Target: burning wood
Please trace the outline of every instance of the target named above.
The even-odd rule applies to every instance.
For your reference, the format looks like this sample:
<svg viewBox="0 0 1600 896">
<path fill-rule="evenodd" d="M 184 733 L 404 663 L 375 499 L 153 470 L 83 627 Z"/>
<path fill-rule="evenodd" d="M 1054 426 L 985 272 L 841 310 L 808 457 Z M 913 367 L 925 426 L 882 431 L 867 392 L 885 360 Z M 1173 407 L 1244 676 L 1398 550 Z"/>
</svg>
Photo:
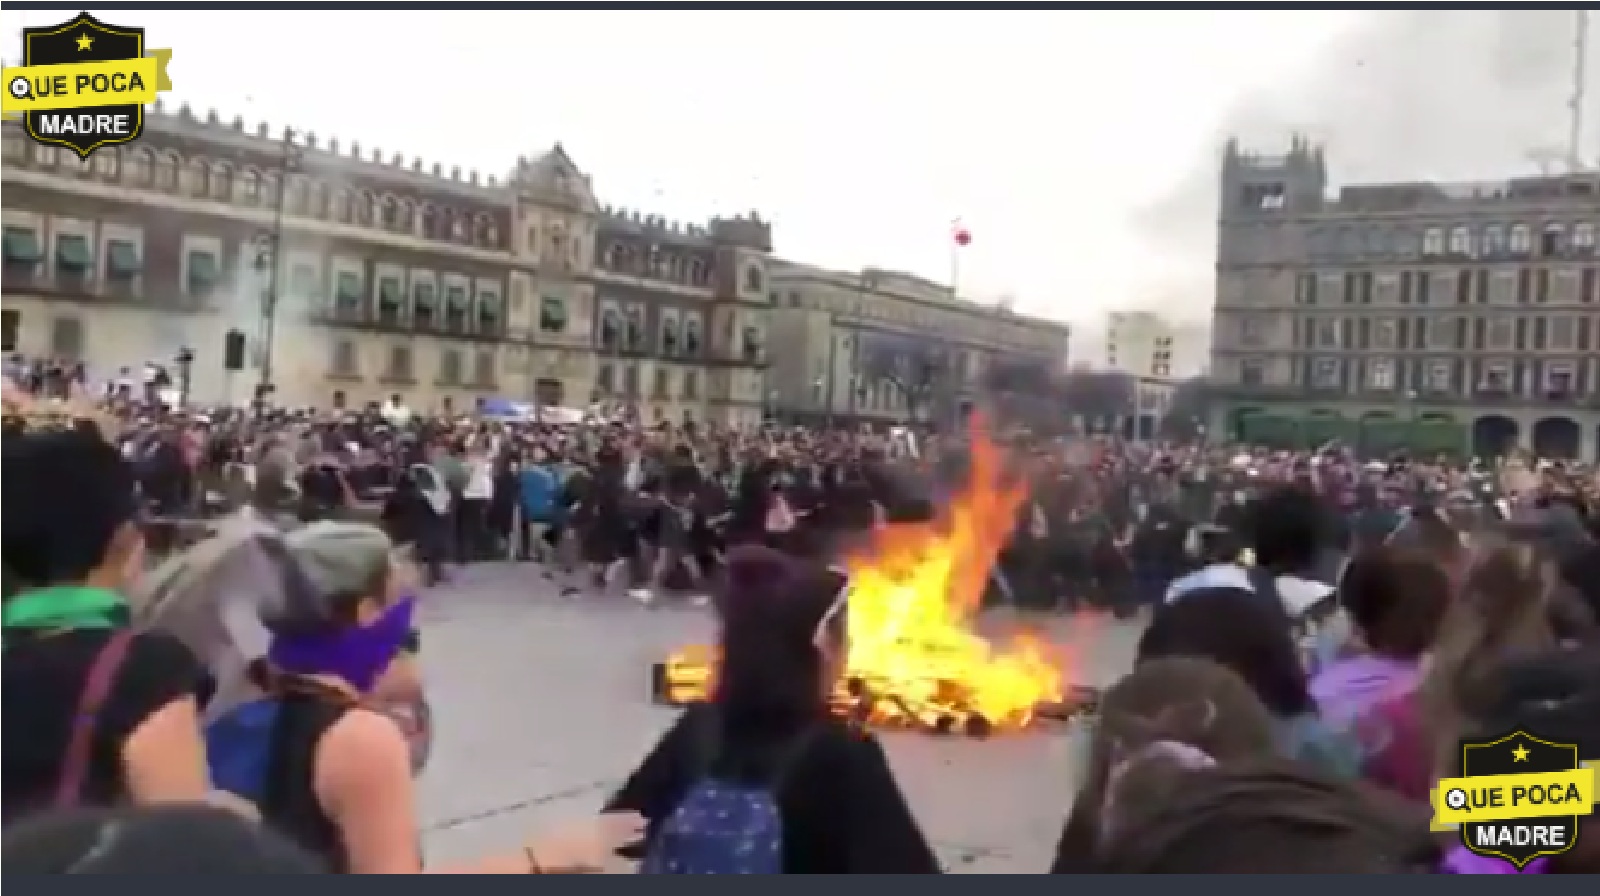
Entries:
<svg viewBox="0 0 1600 896">
<path fill-rule="evenodd" d="M 1092 690 L 1066 687 L 1063 667 L 1040 640 L 1024 635 L 999 646 L 975 632 L 974 622 L 993 567 L 1017 519 L 1026 486 L 1004 473 L 999 449 L 975 427 L 970 476 L 965 486 L 933 522 L 891 525 L 879 531 L 868 546 L 845 559 L 850 578 L 848 601 L 848 650 L 845 675 L 834 697 L 834 707 L 854 720 L 870 726 L 978 735 L 1028 728 L 1040 716 L 1063 717 L 1093 706 L 1097 698 Z M 653 670 L 655 696 L 664 703 L 683 704 L 708 698 L 716 668 L 715 649 L 699 645 L 682 648 Z"/>
</svg>

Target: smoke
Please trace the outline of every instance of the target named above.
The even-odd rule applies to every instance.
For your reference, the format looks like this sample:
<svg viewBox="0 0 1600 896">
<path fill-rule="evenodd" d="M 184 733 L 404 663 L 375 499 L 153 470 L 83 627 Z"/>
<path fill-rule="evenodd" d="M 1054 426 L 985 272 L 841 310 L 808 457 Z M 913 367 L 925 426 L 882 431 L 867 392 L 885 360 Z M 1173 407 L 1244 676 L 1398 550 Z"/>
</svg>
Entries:
<svg viewBox="0 0 1600 896">
<path fill-rule="evenodd" d="M 1244 98 L 1221 122 L 1207 152 L 1193 161 L 1170 191 L 1134 216 L 1135 227 L 1156 249 L 1194 259 L 1197 279 L 1208 275 L 1215 243 L 1220 150 L 1228 136 L 1238 137 L 1242 149 L 1272 154 L 1286 150 L 1289 137 L 1297 132 L 1326 145 L 1330 179 L 1336 184 L 1381 181 L 1462 180 L 1490 181 L 1538 171 L 1529 156 L 1544 152 L 1563 159 L 1569 135 L 1576 13 L 1556 10 L 1500 11 L 1432 11 L 1380 12 L 1331 47 L 1292 81 Z M 1599 64 L 1590 67 L 1585 92 L 1591 100 L 1600 89 Z M 1591 164 L 1600 152 L 1600 139 L 1582 147 Z M 1586 102 L 1586 116 L 1595 115 L 1595 103 Z"/>
</svg>

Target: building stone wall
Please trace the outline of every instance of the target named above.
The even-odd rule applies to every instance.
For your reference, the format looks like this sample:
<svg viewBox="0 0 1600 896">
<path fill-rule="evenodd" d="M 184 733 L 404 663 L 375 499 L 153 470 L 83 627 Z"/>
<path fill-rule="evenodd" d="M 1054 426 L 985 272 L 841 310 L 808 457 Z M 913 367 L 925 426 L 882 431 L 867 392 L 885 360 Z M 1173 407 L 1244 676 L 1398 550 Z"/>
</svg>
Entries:
<svg viewBox="0 0 1600 896">
<path fill-rule="evenodd" d="M 1331 190 L 1323 148 L 1297 138 L 1281 156 L 1251 154 L 1230 143 L 1223 156 L 1211 375 L 1227 401 L 1213 424 L 1228 432 L 1241 412 L 1308 415 L 1358 422 L 1371 418 L 1428 420 L 1461 428 L 1463 451 L 1482 454 L 1523 447 L 1544 455 L 1594 457 L 1600 449 L 1600 258 L 1595 242 L 1600 219 L 1600 172 L 1585 171 L 1483 184 L 1409 183 L 1353 185 Z"/>
</svg>

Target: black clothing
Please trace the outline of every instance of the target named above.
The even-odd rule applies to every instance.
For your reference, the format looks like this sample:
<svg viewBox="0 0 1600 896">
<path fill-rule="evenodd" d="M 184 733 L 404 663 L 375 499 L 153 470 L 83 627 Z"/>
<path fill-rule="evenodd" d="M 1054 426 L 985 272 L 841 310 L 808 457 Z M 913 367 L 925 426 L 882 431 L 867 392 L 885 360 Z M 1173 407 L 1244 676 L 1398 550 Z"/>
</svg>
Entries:
<svg viewBox="0 0 1600 896">
<path fill-rule="evenodd" d="M 344 872 L 348 870 L 348 859 L 339 830 L 319 802 L 315 789 L 315 776 L 317 749 L 325 733 L 351 709 L 348 704 L 313 694 L 290 693 L 277 698 L 280 706 L 266 769 L 267 788 L 257 806 L 265 823 L 325 862 L 331 871 Z"/>
<path fill-rule="evenodd" d="M 880 743 L 873 735 L 849 727 L 841 721 L 829 719 L 815 723 L 824 727 L 809 735 L 802 753 L 795 758 L 776 794 L 784 831 L 784 874 L 853 874 L 940 873 L 937 860 L 917 824 L 895 780 Z M 724 759 L 713 762 L 706 755 L 705 726 L 717 724 L 715 709 L 704 705 L 688 708 L 606 805 L 607 810 L 634 810 L 645 816 L 652 836 L 690 789 L 708 770 L 766 748 L 753 744 L 730 743 L 721 750 Z"/>
<path fill-rule="evenodd" d="M 0 676 L 3 681 L 3 717 L 0 792 L 5 823 L 53 804 L 78 705 L 90 670 L 113 633 L 109 628 L 45 633 L 7 631 Z M 80 798 L 81 805 L 105 806 L 123 802 L 127 792 L 121 751 L 128 736 L 156 711 L 185 696 L 198 697 L 206 672 L 192 652 L 169 634 L 144 633 L 134 636 L 98 716 Z"/>
</svg>

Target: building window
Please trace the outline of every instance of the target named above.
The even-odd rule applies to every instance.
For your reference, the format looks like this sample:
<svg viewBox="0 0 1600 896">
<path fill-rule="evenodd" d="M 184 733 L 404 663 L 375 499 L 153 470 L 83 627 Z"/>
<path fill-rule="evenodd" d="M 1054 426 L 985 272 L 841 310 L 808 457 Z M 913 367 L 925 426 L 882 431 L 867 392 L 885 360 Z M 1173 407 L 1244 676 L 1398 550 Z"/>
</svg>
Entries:
<svg viewBox="0 0 1600 896">
<path fill-rule="evenodd" d="M 1481 249 L 1483 254 L 1490 256 L 1497 255 L 1505 251 L 1505 235 L 1504 230 L 1499 224 L 1492 224 L 1484 227 L 1481 239 Z"/>
<path fill-rule="evenodd" d="M 702 325 L 699 317 L 691 316 L 685 319 L 683 323 L 683 355 L 690 357 L 696 357 L 700 354 L 702 345 Z"/>
<path fill-rule="evenodd" d="M 217 255 L 208 250 L 197 249 L 188 251 L 186 257 L 186 275 L 185 279 L 186 293 L 192 297 L 202 299 L 210 298 L 218 284 L 220 272 Z"/>
<path fill-rule="evenodd" d="M 425 329 L 432 329 L 438 324 L 436 286 L 430 282 L 417 282 L 413 288 L 413 321 L 418 328 Z"/>
<path fill-rule="evenodd" d="M 497 376 L 496 354 L 491 351 L 479 351 L 474 358 L 474 384 L 485 389 L 491 389 L 495 387 Z"/>
<path fill-rule="evenodd" d="M 358 375 L 358 356 L 355 344 L 349 340 L 340 340 L 335 343 L 333 361 L 333 371 L 335 375 L 343 377 L 350 377 Z"/>
<path fill-rule="evenodd" d="M 391 326 L 397 326 L 402 322 L 404 309 L 404 289 L 401 280 L 394 276 L 380 278 L 378 286 L 378 319 L 380 323 Z"/>
<path fill-rule="evenodd" d="M 107 247 L 107 276 L 108 280 L 125 282 L 133 279 L 142 271 L 142 265 L 137 245 L 130 240 L 108 240 Z"/>
<path fill-rule="evenodd" d="M 74 317 L 58 317 L 52 321 L 50 345 L 51 354 L 58 358 L 75 360 L 81 357 L 84 351 L 84 328 L 81 320 Z"/>
<path fill-rule="evenodd" d="M 692 369 L 686 369 L 683 374 L 681 382 L 681 396 L 683 400 L 688 401 L 698 400 L 699 386 L 699 371 Z"/>
<path fill-rule="evenodd" d="M 31 277 L 44 257 L 38 234 L 34 229 L 25 227 L 6 227 L 4 231 L 3 244 L 3 255 L 5 272 L 8 277 L 23 276 Z"/>
<path fill-rule="evenodd" d="M 406 346 L 393 346 L 389 353 L 388 376 L 391 380 L 400 381 L 410 381 L 413 377 L 413 358 L 410 348 Z"/>
<path fill-rule="evenodd" d="M 445 329 L 454 332 L 460 332 L 465 330 L 468 321 L 471 301 L 467 291 L 463 286 L 446 286 L 444 295 Z"/>
<path fill-rule="evenodd" d="M 240 176 L 239 191 L 240 199 L 244 204 L 255 205 L 260 203 L 262 199 L 261 179 L 255 171 L 246 169 Z"/>
<path fill-rule="evenodd" d="M 604 351 L 617 351 L 621 344 L 623 322 L 620 311 L 614 307 L 606 306 L 602 311 L 599 330 L 600 346 Z"/>
<path fill-rule="evenodd" d="M 362 303 L 362 286 L 360 276 L 352 271 L 340 271 L 337 275 L 335 281 L 335 304 L 337 313 L 343 316 L 354 316 L 360 314 Z"/>
<path fill-rule="evenodd" d="M 671 373 L 666 367 L 656 367 L 653 372 L 653 399 L 665 401 L 671 399 Z"/>
<path fill-rule="evenodd" d="M 1395 389 L 1395 369 L 1393 361 L 1386 359 L 1375 359 L 1371 364 L 1368 370 L 1368 385 L 1372 390 L 1387 391 Z"/>
<path fill-rule="evenodd" d="M 1565 247 L 1565 229 L 1562 224 L 1553 222 L 1545 225 L 1541 233 L 1540 242 L 1540 255 L 1548 257 L 1560 255 Z"/>
<path fill-rule="evenodd" d="M 503 311 L 501 298 L 495 290 L 480 290 L 477 295 L 476 305 L 477 321 L 480 332 L 487 334 L 499 333 L 503 322 Z"/>
<path fill-rule="evenodd" d="M 1430 392 L 1441 393 L 1450 391 L 1453 377 L 1452 363 L 1448 361 L 1433 361 L 1427 369 L 1427 386 Z"/>
<path fill-rule="evenodd" d="M 1265 381 L 1265 364 L 1259 359 L 1247 359 L 1240 362 L 1240 384 L 1248 386 L 1262 386 Z"/>
<path fill-rule="evenodd" d="M 20 335 L 21 313 L 14 309 L 2 309 L 0 313 L 0 351 L 13 352 L 17 350 Z"/>
<path fill-rule="evenodd" d="M 644 349 L 645 341 L 645 317 L 643 305 L 633 304 L 627 308 L 626 323 L 626 348 L 630 351 L 640 351 Z"/>
<path fill-rule="evenodd" d="M 1311 273 L 1303 273 L 1296 276 L 1296 303 L 1304 305 L 1317 305 L 1317 291 L 1318 281 L 1316 275 Z"/>
<path fill-rule="evenodd" d="M 1338 359 L 1320 358 L 1314 360 L 1312 387 L 1320 389 L 1329 389 L 1338 387 L 1340 378 L 1340 365 Z"/>
<path fill-rule="evenodd" d="M 608 396 L 614 393 L 616 386 L 614 365 L 607 363 L 598 366 L 596 380 L 596 391 L 603 396 Z"/>
<path fill-rule="evenodd" d="M 1594 225 L 1590 222 L 1580 222 L 1574 225 L 1571 236 L 1571 244 L 1574 249 L 1591 250 L 1595 247 L 1595 232 Z"/>
<path fill-rule="evenodd" d="M 440 367 L 437 384 L 445 386 L 454 386 L 460 384 L 462 379 L 462 358 L 459 349 L 447 348 L 440 353 Z"/>
<path fill-rule="evenodd" d="M 661 350 L 664 355 L 671 356 L 677 353 L 680 341 L 679 322 L 677 316 L 665 316 L 661 323 Z"/>
<path fill-rule="evenodd" d="M 120 164 L 118 152 L 115 148 L 103 148 L 90 157 L 88 162 L 94 174 L 107 179 L 114 179 L 120 174 Z"/>
<path fill-rule="evenodd" d="M 565 305 L 561 299 L 552 297 L 543 297 L 540 302 L 539 323 L 540 330 L 547 333 L 563 333 L 567 325 L 567 313 Z"/>
<path fill-rule="evenodd" d="M 1472 236 L 1470 229 L 1464 226 L 1458 226 L 1451 229 L 1449 237 L 1449 252 L 1454 255 L 1469 256 L 1473 253 Z"/>
<path fill-rule="evenodd" d="M 94 268 L 94 258 L 87 237 L 77 234 L 59 234 L 57 238 L 55 261 L 57 272 L 67 277 L 78 278 L 86 277 Z"/>
<path fill-rule="evenodd" d="M 1531 232 L 1529 226 L 1522 224 L 1516 224 L 1509 230 L 1508 250 L 1513 253 L 1527 253 L 1531 251 Z"/>
<path fill-rule="evenodd" d="M 166 154 L 158 156 L 155 161 L 154 182 L 156 188 L 169 191 L 176 191 L 179 184 L 179 161 L 175 155 Z"/>
<path fill-rule="evenodd" d="M 1430 227 L 1424 232 L 1422 255 L 1427 256 L 1436 256 L 1443 253 L 1445 246 L 1443 229 L 1436 227 Z"/>
<path fill-rule="evenodd" d="M 1547 396 L 1553 398 L 1563 398 L 1573 395 L 1575 391 L 1576 378 L 1574 368 L 1569 364 L 1551 364 L 1546 370 L 1545 374 L 1544 391 Z"/>
<path fill-rule="evenodd" d="M 764 354 L 764 335 L 758 326 L 747 326 L 743 328 L 741 345 L 742 349 L 742 356 L 745 362 L 753 364 L 762 362 Z"/>
<path fill-rule="evenodd" d="M 1510 366 L 1504 362 L 1492 362 L 1484 366 L 1481 380 L 1478 385 L 1479 391 L 1497 393 L 1506 393 L 1510 391 L 1511 383 Z"/>
<path fill-rule="evenodd" d="M 217 165 L 210 171 L 209 186 L 210 197 L 217 201 L 228 201 L 232 199 L 232 178 L 230 169 L 224 165 Z"/>
</svg>

